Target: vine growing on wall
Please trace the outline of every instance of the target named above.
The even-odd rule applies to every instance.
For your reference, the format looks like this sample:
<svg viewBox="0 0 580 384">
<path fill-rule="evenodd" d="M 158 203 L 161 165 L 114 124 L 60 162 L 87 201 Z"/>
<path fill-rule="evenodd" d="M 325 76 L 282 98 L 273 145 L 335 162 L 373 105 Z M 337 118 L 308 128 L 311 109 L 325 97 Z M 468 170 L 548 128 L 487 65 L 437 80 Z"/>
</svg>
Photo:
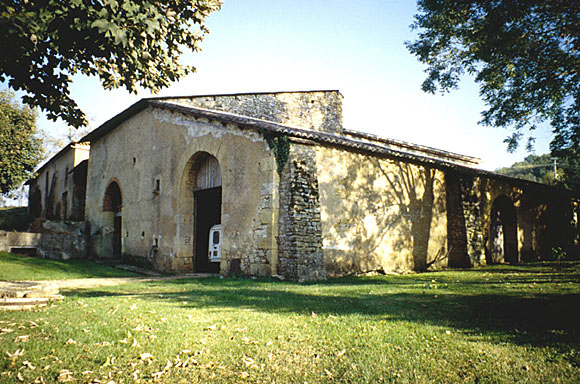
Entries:
<svg viewBox="0 0 580 384">
<path fill-rule="evenodd" d="M 277 170 L 279 174 L 281 174 L 284 166 L 288 160 L 290 149 L 290 142 L 287 136 L 273 134 L 262 131 L 262 134 L 267 142 L 275 157 L 277 165 Z"/>
</svg>

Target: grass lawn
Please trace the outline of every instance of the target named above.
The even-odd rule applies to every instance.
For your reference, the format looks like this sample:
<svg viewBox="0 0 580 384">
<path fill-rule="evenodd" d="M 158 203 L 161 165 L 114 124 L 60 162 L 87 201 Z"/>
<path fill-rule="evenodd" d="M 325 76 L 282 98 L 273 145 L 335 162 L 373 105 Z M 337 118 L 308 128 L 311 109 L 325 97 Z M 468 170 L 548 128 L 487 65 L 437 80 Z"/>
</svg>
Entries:
<svg viewBox="0 0 580 384">
<path fill-rule="evenodd" d="M 24 382 L 135 383 L 142 382 L 187 383 L 217 382 L 294 383 L 385 383 L 580 383 L 580 263 L 555 263 L 518 266 L 498 266 L 462 271 L 449 271 L 407 275 L 347 278 L 304 284 L 263 280 L 216 278 L 172 280 L 68 292 L 64 300 L 44 309 L 26 312 L 0 312 L 0 382 Z"/>
<path fill-rule="evenodd" d="M 113 268 L 92 262 L 81 260 L 76 260 L 60 261 L 43 259 L 12 254 L 7 252 L 0 252 L 0 280 L 49 280 L 72 279 L 98 277 L 125 277 L 138 276 L 137 274 Z"/>
</svg>

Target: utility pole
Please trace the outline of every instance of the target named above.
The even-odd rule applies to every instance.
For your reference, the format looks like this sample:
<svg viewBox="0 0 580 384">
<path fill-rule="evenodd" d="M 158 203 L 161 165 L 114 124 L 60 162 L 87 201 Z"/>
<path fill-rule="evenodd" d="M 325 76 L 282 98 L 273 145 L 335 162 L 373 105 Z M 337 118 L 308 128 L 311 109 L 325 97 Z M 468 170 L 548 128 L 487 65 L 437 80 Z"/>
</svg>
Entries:
<svg viewBox="0 0 580 384">
<path fill-rule="evenodd" d="M 554 171 L 554 180 L 557 180 L 558 176 L 557 169 L 557 158 L 555 157 L 551 159 L 555 160 L 554 161 L 553 167 Z"/>
</svg>

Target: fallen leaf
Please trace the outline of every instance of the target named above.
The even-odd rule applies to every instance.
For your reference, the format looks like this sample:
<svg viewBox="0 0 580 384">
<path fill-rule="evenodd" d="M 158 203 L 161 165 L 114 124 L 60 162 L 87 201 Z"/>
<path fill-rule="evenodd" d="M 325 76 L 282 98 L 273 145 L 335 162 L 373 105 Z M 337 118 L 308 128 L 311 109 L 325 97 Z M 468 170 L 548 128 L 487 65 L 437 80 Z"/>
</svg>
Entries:
<svg viewBox="0 0 580 384">
<path fill-rule="evenodd" d="M 65 345 L 76 344 L 78 343 L 72 339 L 68 339 L 65 344 Z"/>
<path fill-rule="evenodd" d="M 140 354 L 140 360 L 152 359 L 153 357 L 154 356 L 150 353 L 144 353 Z"/>
<path fill-rule="evenodd" d="M 207 330 L 216 330 L 217 326 L 217 324 L 214 324 L 208 327 L 207 326 Z"/>
<path fill-rule="evenodd" d="M 21 372 L 18 372 L 17 377 L 18 380 L 23 382 L 25 381 L 24 377 L 23 377 Z"/>
<path fill-rule="evenodd" d="M 245 365 L 246 367 L 251 366 L 255 364 L 255 360 L 254 359 L 250 357 L 244 356 L 243 358 L 242 356 L 242 361 Z"/>
<path fill-rule="evenodd" d="M 337 355 L 338 357 L 343 356 L 346 352 L 346 350 L 344 349 L 340 351 L 337 353 Z"/>
<path fill-rule="evenodd" d="M 37 368 L 29 362 L 24 360 L 22 364 L 31 370 L 35 370 Z"/>
<path fill-rule="evenodd" d="M 137 309 L 137 305 L 135 304 L 134 304 L 130 306 L 130 310 L 134 310 Z"/>
<path fill-rule="evenodd" d="M 60 382 L 66 382 L 74 380 L 74 379 L 72 376 L 73 373 L 70 371 L 66 369 L 62 370 L 61 370 L 59 375 L 57 379 Z"/>
<path fill-rule="evenodd" d="M 30 337 L 29 335 L 20 335 L 22 336 L 17 336 L 14 341 L 15 342 L 28 342 Z"/>
</svg>

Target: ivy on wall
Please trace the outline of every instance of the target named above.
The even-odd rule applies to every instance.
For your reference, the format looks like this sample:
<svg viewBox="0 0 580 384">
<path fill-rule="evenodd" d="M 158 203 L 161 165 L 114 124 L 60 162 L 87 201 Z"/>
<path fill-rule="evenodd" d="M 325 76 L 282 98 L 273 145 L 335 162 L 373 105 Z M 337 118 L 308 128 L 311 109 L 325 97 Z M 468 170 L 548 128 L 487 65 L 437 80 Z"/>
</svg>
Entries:
<svg viewBox="0 0 580 384">
<path fill-rule="evenodd" d="M 277 135 L 263 131 L 261 132 L 268 144 L 270 148 L 273 152 L 276 160 L 278 173 L 281 175 L 284 166 L 288 160 L 290 149 L 290 142 L 287 136 Z"/>
</svg>

